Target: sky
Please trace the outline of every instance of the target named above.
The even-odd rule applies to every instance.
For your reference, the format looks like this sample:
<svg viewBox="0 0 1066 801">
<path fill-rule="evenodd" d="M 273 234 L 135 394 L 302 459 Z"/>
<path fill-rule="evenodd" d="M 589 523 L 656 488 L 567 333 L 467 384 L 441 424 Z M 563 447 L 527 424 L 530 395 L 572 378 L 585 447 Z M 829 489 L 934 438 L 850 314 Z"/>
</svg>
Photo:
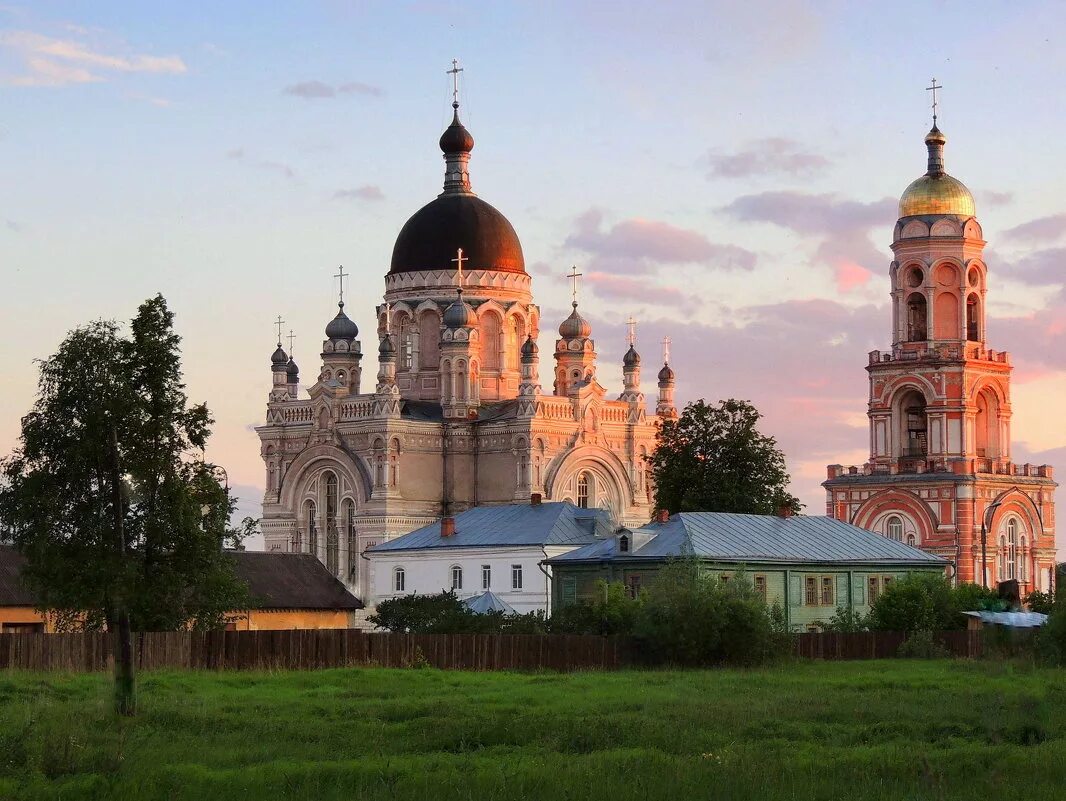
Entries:
<svg viewBox="0 0 1066 801">
<path fill-rule="evenodd" d="M 255 426 L 263 421 L 278 314 L 291 326 L 304 376 L 314 375 L 325 324 L 334 315 L 337 265 L 353 274 L 347 312 L 369 331 L 396 235 L 407 218 L 439 192 L 444 168 L 436 142 L 450 118 L 452 58 L 462 63 L 462 118 L 476 139 L 470 170 L 475 191 L 507 215 L 520 236 L 542 316 L 541 348 L 548 352 L 570 300 L 565 274 L 574 263 L 583 271 L 582 312 L 593 323 L 601 384 L 620 392 L 626 317 L 636 316 L 646 392 L 653 400 L 661 337 L 670 335 L 680 400 L 751 399 L 786 454 L 795 492 L 813 514 L 824 513 L 825 464 L 862 464 L 867 454 L 867 351 L 890 348 L 888 265 L 898 196 L 925 168 L 930 78 L 937 77 L 948 170 L 972 189 L 989 247 L 988 346 L 1013 353 L 1014 460 L 1066 466 L 1066 431 L 1060 412 L 1066 388 L 1066 209 L 1059 180 L 1066 151 L 1061 93 L 1066 54 L 1052 34 L 1066 23 L 1066 5 L 1022 2 L 773 3 L 493 2 L 264 3 L 0 2 L 0 359 L 7 379 L 0 397 L 0 454 L 16 446 L 20 418 L 34 402 L 37 360 L 52 353 L 70 328 L 98 318 L 129 320 L 142 300 L 161 291 L 177 316 L 189 397 L 207 403 L 217 420 L 207 457 L 225 465 L 245 511 L 257 516 L 264 478 Z M 364 388 L 377 371 L 364 336 Z"/>
</svg>

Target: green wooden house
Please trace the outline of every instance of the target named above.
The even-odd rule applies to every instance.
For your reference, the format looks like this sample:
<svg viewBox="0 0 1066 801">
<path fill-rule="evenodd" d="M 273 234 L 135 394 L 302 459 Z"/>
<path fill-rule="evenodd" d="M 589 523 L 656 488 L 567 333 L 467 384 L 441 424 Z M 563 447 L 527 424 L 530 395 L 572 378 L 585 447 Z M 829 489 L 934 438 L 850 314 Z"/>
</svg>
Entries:
<svg viewBox="0 0 1066 801">
<path fill-rule="evenodd" d="M 599 580 L 625 583 L 632 593 L 654 581 L 658 569 L 668 561 L 695 557 L 709 571 L 729 581 L 740 569 L 769 604 L 780 603 L 792 630 L 815 630 L 841 607 L 865 614 L 880 592 L 892 582 L 914 571 L 945 573 L 951 565 L 947 560 L 865 529 L 826 517 L 792 516 L 788 517 L 696 512 L 663 517 L 641 528 L 620 530 L 614 535 L 545 561 L 552 574 L 553 609 L 591 598 Z"/>
</svg>

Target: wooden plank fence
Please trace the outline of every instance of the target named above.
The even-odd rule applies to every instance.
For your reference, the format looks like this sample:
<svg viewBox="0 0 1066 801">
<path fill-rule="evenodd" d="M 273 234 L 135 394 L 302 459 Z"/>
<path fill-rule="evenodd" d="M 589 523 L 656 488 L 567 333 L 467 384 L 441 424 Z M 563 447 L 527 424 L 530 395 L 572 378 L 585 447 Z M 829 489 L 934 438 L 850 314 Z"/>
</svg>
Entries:
<svg viewBox="0 0 1066 801">
<path fill-rule="evenodd" d="M 211 632 L 150 632 L 134 634 L 135 661 L 139 669 L 179 668 L 225 670 L 268 669 L 311 669 L 364 666 L 403 667 L 427 666 L 445 669 L 482 670 L 555 670 L 616 669 L 624 665 L 625 649 L 620 639 L 588 635 L 414 635 L 338 630 L 221 631 Z M 0 669 L 77 672 L 110 670 L 113 666 L 112 638 L 104 632 L 63 634 L 36 634 L 16 633 L 0 635 Z"/>
<path fill-rule="evenodd" d="M 470 670 L 612 670 L 642 663 L 633 643 L 624 639 L 591 635 L 528 635 L 466 634 L 413 635 L 339 630 L 226 631 L 206 632 L 150 632 L 134 634 L 135 659 L 138 669 L 178 668 L 220 670 L 314 669 L 363 666 L 404 667 L 430 666 L 436 668 Z M 0 635 L 0 669 L 78 672 L 112 670 L 112 636 L 102 632 L 60 634 L 14 633 Z M 802 633 L 794 636 L 794 653 L 797 657 L 832 660 L 896 658 L 906 635 L 890 632 L 865 632 L 848 634 Z M 973 659 L 983 654 L 981 631 L 950 631 L 935 635 L 949 655 Z"/>
</svg>

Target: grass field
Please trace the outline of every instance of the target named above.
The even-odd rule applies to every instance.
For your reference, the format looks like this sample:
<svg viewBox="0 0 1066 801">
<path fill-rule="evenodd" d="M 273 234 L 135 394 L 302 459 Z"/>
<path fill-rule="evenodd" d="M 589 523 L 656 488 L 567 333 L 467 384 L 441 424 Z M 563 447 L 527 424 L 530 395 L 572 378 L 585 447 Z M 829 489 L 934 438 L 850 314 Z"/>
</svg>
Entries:
<svg viewBox="0 0 1066 801">
<path fill-rule="evenodd" d="M 850 663 L 798 663 L 757 671 L 639 672 L 562 675 L 363 669 L 281 674 L 161 672 L 141 676 L 141 715 L 133 721 L 117 721 L 109 712 L 109 682 L 105 675 L 0 674 L 0 798 L 125 799 L 448 799 L 889 799 L 1062 798 L 1066 784 L 1066 672 L 995 663 L 893 661 Z"/>
</svg>

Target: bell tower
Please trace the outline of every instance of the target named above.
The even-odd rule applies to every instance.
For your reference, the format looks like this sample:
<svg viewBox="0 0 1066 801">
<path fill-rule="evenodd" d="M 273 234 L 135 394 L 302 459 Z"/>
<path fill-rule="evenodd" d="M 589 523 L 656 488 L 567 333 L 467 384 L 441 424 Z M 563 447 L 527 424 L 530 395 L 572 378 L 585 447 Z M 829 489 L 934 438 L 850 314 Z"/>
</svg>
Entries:
<svg viewBox="0 0 1066 801">
<path fill-rule="evenodd" d="M 959 181 L 945 172 L 945 136 L 937 127 L 935 114 L 933 126 L 926 136 L 927 172 L 910 184 L 900 199 L 892 246 L 894 258 L 889 268 L 892 350 L 871 352 L 868 358 L 870 459 L 861 467 L 828 466 L 827 514 L 936 553 L 954 562 L 957 580 L 991 585 L 1016 578 L 1025 592 L 1050 589 L 1054 572 L 1054 480 L 1051 466 L 1021 465 L 1011 462 L 1010 354 L 988 347 L 985 316 L 988 269 L 983 256 L 985 244 L 971 192 Z"/>
</svg>

